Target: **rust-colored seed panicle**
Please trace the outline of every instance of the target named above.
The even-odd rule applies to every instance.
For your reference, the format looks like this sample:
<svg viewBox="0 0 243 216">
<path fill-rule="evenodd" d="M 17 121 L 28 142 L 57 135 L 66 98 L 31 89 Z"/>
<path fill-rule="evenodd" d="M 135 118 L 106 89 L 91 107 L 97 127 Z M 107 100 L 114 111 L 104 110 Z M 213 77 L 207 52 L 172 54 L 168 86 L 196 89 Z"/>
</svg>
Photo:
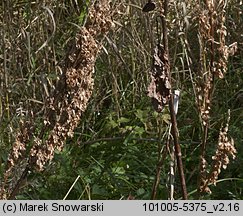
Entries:
<svg viewBox="0 0 243 216">
<path fill-rule="evenodd" d="M 4 178 L 4 183 L 0 191 L 0 198 L 13 198 L 12 191 L 16 191 L 16 188 L 19 187 L 19 183 L 9 186 L 7 186 L 7 182 L 10 177 L 14 175 L 14 169 L 20 162 L 20 160 L 24 154 L 29 159 L 25 161 L 25 174 L 28 169 L 32 169 L 34 168 L 39 171 L 43 170 L 47 162 L 53 159 L 55 150 L 61 151 L 67 138 L 73 136 L 74 129 L 76 128 L 80 120 L 81 115 L 86 109 L 87 105 L 92 93 L 94 83 L 93 74 L 95 63 L 97 56 L 101 47 L 98 43 L 100 36 L 107 33 L 111 28 L 113 24 L 110 11 L 111 11 L 110 5 L 108 0 L 100 0 L 89 9 L 89 16 L 85 25 L 86 26 L 81 27 L 76 37 L 72 48 L 67 56 L 65 67 L 56 86 L 55 90 L 45 105 L 45 113 L 43 119 L 43 127 L 37 135 L 31 138 L 29 134 L 30 128 L 27 123 L 28 122 L 23 123 L 23 130 L 16 136 L 16 140 L 9 158 L 9 167 L 6 172 Z M 30 144 L 30 140 L 32 142 L 27 154 L 26 149 L 26 145 Z M 21 180 L 21 174 L 18 177 L 20 183 Z M 32 130 L 30 134 L 36 134 Z"/>
</svg>

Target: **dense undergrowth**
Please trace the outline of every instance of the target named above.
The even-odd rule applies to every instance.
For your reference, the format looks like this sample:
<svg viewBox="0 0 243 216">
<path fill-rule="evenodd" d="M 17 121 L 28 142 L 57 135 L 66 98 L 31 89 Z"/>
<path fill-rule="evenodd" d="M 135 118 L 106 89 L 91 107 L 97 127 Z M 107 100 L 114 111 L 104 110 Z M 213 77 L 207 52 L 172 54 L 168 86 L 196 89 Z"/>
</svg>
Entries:
<svg viewBox="0 0 243 216">
<path fill-rule="evenodd" d="M 93 93 L 72 138 L 68 138 L 62 151 L 55 150 L 54 158 L 46 164 L 45 169 L 40 172 L 34 169 L 29 171 L 28 176 L 22 184 L 16 197 L 20 199 L 150 199 L 156 176 L 157 165 L 170 133 L 170 121 L 169 108 L 165 107 L 161 114 L 155 111 L 146 93 L 150 80 L 150 72 L 152 61 L 153 49 L 162 31 L 160 21 L 156 21 L 159 13 L 159 0 L 156 3 L 156 9 L 148 13 L 141 12 L 146 0 L 112 1 L 114 27 L 101 39 L 103 46 L 95 64 Z M 44 4 L 37 1 L 23 1 L 11 0 L 0 5 L 2 30 L 1 28 L 0 79 L 0 176 L 3 184 L 7 161 L 17 134 L 24 122 L 35 125 L 35 131 L 40 130 L 45 110 L 45 104 L 55 85 L 65 65 L 65 58 L 81 25 L 85 24 L 89 3 L 83 6 L 82 1 L 51 1 Z M 170 1 L 168 18 L 170 62 L 172 75 L 172 88 L 181 90 L 179 109 L 177 119 L 185 177 L 189 199 L 198 199 L 199 158 L 203 141 L 204 130 L 195 92 L 195 83 L 204 81 L 197 79 L 197 71 L 203 63 L 210 64 L 209 50 L 200 63 L 200 51 L 198 10 L 206 7 L 203 1 L 175 1 Z M 210 183 L 211 193 L 202 193 L 200 199 L 243 199 L 243 134 L 243 72 L 243 6 L 242 1 L 232 0 L 225 6 L 226 46 L 237 42 L 237 52 L 228 58 L 225 74 L 222 78 L 215 77 L 213 87 L 205 158 L 208 163 L 206 172 L 209 173 L 218 143 L 220 129 L 227 124 L 228 110 L 230 110 L 230 119 L 228 133 L 233 139 L 237 153 L 234 161 L 231 157 L 227 169 L 222 169 L 215 186 Z M 170 184 L 170 174 L 172 154 L 170 147 L 163 160 L 156 199 L 168 199 Z M 176 171 L 174 199 L 182 198 L 179 179 Z M 13 179 L 9 178 L 7 181 L 10 186 Z M 18 178 L 18 166 L 14 178 Z M 29 143 L 28 150 L 34 145 Z"/>
</svg>

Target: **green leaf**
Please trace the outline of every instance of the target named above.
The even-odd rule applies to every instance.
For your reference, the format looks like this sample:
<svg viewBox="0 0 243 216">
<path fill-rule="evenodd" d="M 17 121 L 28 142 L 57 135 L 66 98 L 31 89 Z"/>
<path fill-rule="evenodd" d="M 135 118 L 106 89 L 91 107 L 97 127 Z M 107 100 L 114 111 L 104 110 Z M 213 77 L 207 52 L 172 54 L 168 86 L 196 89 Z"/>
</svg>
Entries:
<svg viewBox="0 0 243 216">
<path fill-rule="evenodd" d="M 120 118 L 116 121 L 119 123 L 125 123 L 130 122 L 130 119 L 123 117 Z"/>
<path fill-rule="evenodd" d="M 105 196 L 107 195 L 107 191 L 102 187 L 96 184 L 94 184 L 92 188 L 92 194 L 98 195 Z"/>
<path fill-rule="evenodd" d="M 143 195 L 145 193 L 145 189 L 143 188 L 139 188 L 136 192 L 138 196 Z"/>
</svg>

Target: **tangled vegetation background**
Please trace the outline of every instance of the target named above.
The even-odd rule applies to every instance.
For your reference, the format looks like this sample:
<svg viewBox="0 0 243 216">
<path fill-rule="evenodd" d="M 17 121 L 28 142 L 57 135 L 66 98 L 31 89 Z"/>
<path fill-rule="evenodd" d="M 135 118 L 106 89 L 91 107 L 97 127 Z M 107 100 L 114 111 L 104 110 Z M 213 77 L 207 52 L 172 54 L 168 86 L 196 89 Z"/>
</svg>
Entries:
<svg viewBox="0 0 243 216">
<path fill-rule="evenodd" d="M 171 78 L 169 90 L 180 90 L 180 95 L 177 124 L 188 199 L 243 199 L 243 88 L 243 2 L 239 0 L 204 1 L 156 0 L 152 1 L 154 5 L 146 5 L 146 0 L 83 1 L 79 0 L 41 1 L 10 0 L 1 2 L 0 9 L 1 23 L 0 80 L 0 199 L 175 199 L 183 198 L 171 131 L 171 111 L 166 103 L 160 101 L 160 92 L 153 85 L 153 73 L 156 61 L 168 66 Z M 167 36 L 169 53 L 158 60 L 154 51 L 158 43 L 162 43 Z M 150 97 L 163 104 L 162 110 L 155 110 Z M 164 20 L 167 24 L 165 36 Z M 160 78 L 165 81 L 166 75 Z M 168 10 L 164 10 L 167 3 Z"/>
</svg>

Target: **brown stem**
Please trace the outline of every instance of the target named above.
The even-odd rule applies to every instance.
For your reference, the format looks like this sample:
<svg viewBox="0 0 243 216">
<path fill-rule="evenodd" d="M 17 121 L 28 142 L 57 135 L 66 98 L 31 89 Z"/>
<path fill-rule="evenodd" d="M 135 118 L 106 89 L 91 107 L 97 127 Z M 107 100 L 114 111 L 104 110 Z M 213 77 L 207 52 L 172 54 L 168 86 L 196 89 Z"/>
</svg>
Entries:
<svg viewBox="0 0 243 216">
<path fill-rule="evenodd" d="M 177 122 L 174 107 L 174 102 L 173 95 L 174 94 L 170 93 L 169 107 L 172 127 L 172 134 L 174 142 L 175 152 L 176 157 L 177 161 L 178 171 L 180 179 L 182 192 L 183 199 L 188 199 L 188 195 L 187 192 L 185 179 L 183 167 L 181 150 L 179 142 L 178 131 Z M 170 83 L 171 83 L 170 63 L 169 58 L 168 38 L 168 30 L 166 21 L 166 17 L 168 12 L 168 0 L 164 0 L 163 3 L 163 15 L 161 9 L 161 14 L 163 33 L 163 42 L 165 53 L 167 54 L 168 60 L 168 67 L 167 71 Z"/>
<path fill-rule="evenodd" d="M 177 160 L 178 171 L 180 179 L 182 192 L 183 199 L 188 199 L 186 184 L 185 179 L 183 167 L 181 150 L 179 142 L 178 134 L 178 130 L 176 118 L 175 114 L 174 109 L 173 97 L 172 96 L 169 102 L 170 116 L 171 116 L 172 132 L 173 139 L 174 141 L 175 153 Z"/>
<path fill-rule="evenodd" d="M 27 177 L 28 173 L 30 169 L 29 164 L 27 164 L 27 165 L 18 181 L 11 192 L 11 193 L 7 199 L 10 200 L 16 199 L 15 198 L 19 191 L 21 187 L 24 183 Z"/>
<path fill-rule="evenodd" d="M 167 152 L 167 145 L 162 151 L 161 156 L 157 165 L 156 172 L 156 174 L 153 186 L 151 198 L 153 200 L 157 199 L 156 198 L 157 190 L 159 185 L 161 172 L 163 163 L 165 159 Z"/>
</svg>

